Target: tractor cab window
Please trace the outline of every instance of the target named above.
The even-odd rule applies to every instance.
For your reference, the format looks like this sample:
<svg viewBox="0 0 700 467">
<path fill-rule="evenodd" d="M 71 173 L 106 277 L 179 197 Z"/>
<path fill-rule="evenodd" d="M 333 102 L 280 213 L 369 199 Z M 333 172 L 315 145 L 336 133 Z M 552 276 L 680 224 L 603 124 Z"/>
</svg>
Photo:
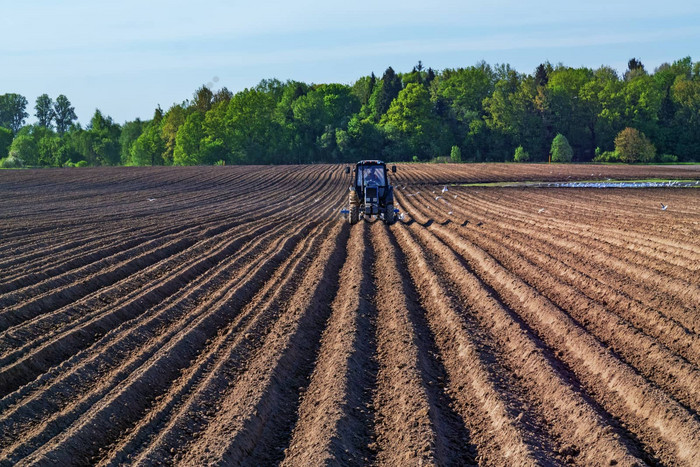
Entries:
<svg viewBox="0 0 700 467">
<path fill-rule="evenodd" d="M 384 171 L 382 166 L 375 166 L 373 167 L 364 167 L 362 170 L 362 174 L 364 178 L 364 185 L 370 185 L 385 186 L 385 178 Z"/>
</svg>

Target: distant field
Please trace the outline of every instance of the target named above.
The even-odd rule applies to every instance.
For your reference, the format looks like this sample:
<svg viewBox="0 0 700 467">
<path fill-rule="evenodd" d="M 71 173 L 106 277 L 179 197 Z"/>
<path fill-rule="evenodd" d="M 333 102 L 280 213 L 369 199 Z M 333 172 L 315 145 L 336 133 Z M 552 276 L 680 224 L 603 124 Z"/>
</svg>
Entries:
<svg viewBox="0 0 700 467">
<path fill-rule="evenodd" d="M 447 165 L 402 164 L 393 178 L 402 219 L 392 226 L 370 221 L 350 226 L 339 213 L 346 203 L 349 180 L 339 165 L 154 168 L 106 168 L 0 171 L 0 465 L 156 463 L 308 466 L 332 463 L 395 465 L 559 465 L 700 465 L 700 196 L 695 188 L 636 188 L 632 189 L 459 187 L 451 184 L 521 181 L 700 179 L 700 166 L 639 166 L 476 164 Z"/>
</svg>

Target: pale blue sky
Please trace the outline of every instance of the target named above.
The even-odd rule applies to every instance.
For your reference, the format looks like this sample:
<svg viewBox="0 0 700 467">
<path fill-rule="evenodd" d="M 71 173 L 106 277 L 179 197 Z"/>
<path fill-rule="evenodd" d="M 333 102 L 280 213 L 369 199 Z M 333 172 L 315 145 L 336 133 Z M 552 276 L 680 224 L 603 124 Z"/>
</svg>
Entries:
<svg viewBox="0 0 700 467">
<path fill-rule="evenodd" d="M 348 84 L 372 72 L 380 76 L 389 65 L 399 72 L 409 71 L 418 61 L 437 70 L 469 66 L 483 59 L 490 64 L 508 63 L 519 71 L 531 73 L 540 62 L 549 61 L 575 67 L 609 65 L 623 72 L 630 57 L 640 58 L 647 69 L 688 56 L 700 61 L 700 1 L 594 1 L 571 3 L 556 1 L 519 2 L 507 0 L 481 1 L 350 0 L 345 2 L 308 0 L 286 2 L 205 0 L 198 2 L 176 0 L 68 1 L 50 0 L 0 1 L 0 94 L 15 91 L 29 100 L 28 112 L 33 115 L 36 96 L 46 92 L 53 98 L 64 93 L 74 105 L 80 121 L 85 126 L 97 107 L 120 123 L 137 118 L 149 119 L 158 103 L 165 109 L 192 96 L 196 88 L 209 82 L 215 90 L 225 85 L 233 93 L 256 84 L 263 78 L 293 79 L 312 83 L 340 82 Z"/>
</svg>

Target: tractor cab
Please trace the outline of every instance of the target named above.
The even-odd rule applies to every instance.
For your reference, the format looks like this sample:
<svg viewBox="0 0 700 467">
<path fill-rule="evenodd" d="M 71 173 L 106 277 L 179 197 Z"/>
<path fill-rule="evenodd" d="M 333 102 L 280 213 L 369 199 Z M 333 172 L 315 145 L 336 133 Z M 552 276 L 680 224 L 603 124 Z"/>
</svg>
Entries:
<svg viewBox="0 0 700 467">
<path fill-rule="evenodd" d="M 389 182 L 386 164 L 378 160 L 364 160 L 357 163 L 353 171 L 353 182 L 350 188 L 350 200 L 349 219 L 350 223 L 356 223 L 360 217 L 375 216 L 382 217 L 386 223 L 393 223 L 394 219 L 393 194 L 393 188 Z M 392 166 L 392 172 L 396 173 L 396 167 Z M 350 173 L 350 167 L 346 167 L 346 173 Z"/>
</svg>

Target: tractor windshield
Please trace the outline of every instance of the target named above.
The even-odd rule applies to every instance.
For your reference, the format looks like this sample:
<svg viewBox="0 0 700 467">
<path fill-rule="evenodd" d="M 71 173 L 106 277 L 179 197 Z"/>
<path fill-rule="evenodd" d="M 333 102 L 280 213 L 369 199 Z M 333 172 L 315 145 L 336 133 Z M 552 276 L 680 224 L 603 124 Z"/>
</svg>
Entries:
<svg viewBox="0 0 700 467">
<path fill-rule="evenodd" d="M 382 166 L 370 166 L 366 167 L 362 167 L 361 174 L 364 180 L 357 180 L 365 186 L 370 185 L 385 186 L 385 179 L 384 170 Z"/>
</svg>

